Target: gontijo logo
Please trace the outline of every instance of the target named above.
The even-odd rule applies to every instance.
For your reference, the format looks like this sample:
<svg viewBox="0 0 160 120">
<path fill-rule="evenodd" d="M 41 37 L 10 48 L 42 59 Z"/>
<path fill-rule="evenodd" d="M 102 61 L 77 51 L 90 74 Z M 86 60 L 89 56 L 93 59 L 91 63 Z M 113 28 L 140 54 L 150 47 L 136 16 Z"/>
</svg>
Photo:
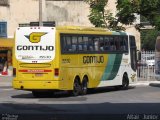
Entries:
<svg viewBox="0 0 160 120">
<path fill-rule="evenodd" d="M 33 43 L 37 43 L 40 42 L 42 36 L 46 34 L 45 32 L 34 32 L 29 35 L 30 36 L 25 35 L 25 37 L 29 39 L 29 41 Z"/>
<path fill-rule="evenodd" d="M 28 39 L 30 39 L 28 40 L 32 43 L 37 43 L 40 44 L 35 44 L 25 45 L 27 44 L 23 45 L 17 45 L 17 50 L 20 51 L 28 51 L 32 50 L 37 51 L 53 51 L 54 50 L 54 46 L 50 45 L 47 45 L 41 44 L 39 42 L 41 41 L 42 36 L 43 36 L 48 33 L 44 32 L 32 32 L 29 36 L 27 35 L 23 35 Z M 43 40 L 45 40 L 44 38 Z"/>
</svg>

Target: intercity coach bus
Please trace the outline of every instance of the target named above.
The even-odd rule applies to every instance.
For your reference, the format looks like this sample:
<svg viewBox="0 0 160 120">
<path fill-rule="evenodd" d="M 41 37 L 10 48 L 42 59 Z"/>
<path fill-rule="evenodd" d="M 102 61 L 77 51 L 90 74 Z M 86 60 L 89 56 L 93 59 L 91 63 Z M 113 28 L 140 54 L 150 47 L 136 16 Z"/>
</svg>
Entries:
<svg viewBox="0 0 160 120">
<path fill-rule="evenodd" d="M 136 46 L 135 37 L 125 32 L 121 32 L 111 31 L 105 29 L 97 28 L 92 28 L 73 26 L 46 27 L 39 27 L 21 27 L 17 28 L 15 35 L 15 40 L 13 60 L 13 88 L 21 90 L 27 90 L 32 91 L 33 96 L 38 97 L 44 94 L 53 93 L 54 91 L 61 90 L 69 91 L 72 95 L 76 96 L 80 94 L 86 94 L 89 89 L 100 87 L 113 86 L 117 88 L 126 88 L 137 80 L 136 76 Z"/>
</svg>

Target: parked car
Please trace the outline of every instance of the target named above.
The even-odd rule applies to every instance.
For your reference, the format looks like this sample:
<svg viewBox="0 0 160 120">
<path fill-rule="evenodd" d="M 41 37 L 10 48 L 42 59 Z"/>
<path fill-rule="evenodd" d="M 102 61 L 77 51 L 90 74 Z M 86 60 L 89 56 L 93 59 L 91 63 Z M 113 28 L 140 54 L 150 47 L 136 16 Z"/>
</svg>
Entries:
<svg viewBox="0 0 160 120">
<path fill-rule="evenodd" d="M 150 55 L 148 56 L 144 56 L 146 57 L 142 58 L 142 63 L 143 63 L 147 66 L 154 66 L 155 64 L 155 60 L 154 55 Z"/>
</svg>

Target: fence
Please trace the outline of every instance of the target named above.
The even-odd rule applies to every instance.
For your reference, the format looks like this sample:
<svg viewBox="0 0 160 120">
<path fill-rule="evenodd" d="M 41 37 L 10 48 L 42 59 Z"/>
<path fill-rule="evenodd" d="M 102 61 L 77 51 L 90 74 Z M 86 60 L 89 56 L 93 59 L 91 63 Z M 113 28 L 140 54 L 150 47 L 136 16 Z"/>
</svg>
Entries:
<svg viewBox="0 0 160 120">
<path fill-rule="evenodd" d="M 138 61 L 137 68 L 137 74 L 138 80 L 144 80 L 146 81 L 155 80 L 155 71 L 154 73 L 155 69 L 155 57 L 154 59 L 155 55 L 155 52 L 153 51 L 144 51 L 142 52 L 141 53 L 141 59 L 142 60 Z"/>
</svg>

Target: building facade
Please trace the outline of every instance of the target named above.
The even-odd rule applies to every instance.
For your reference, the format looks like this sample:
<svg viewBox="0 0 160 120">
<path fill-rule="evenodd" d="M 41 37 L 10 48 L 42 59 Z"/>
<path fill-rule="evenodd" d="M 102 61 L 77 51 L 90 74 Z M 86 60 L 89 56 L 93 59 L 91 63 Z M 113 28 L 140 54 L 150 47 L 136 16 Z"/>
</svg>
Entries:
<svg viewBox="0 0 160 120">
<path fill-rule="evenodd" d="M 89 26 L 93 26 L 88 19 L 89 11 L 89 5 L 88 5 L 82 0 L 42 0 L 42 17 L 43 21 L 55 21 L 57 26 L 58 25 L 66 25 Z M 24 23 L 28 23 L 32 21 L 38 21 L 39 19 L 39 0 L 0 0 L 0 26 L 5 31 L 7 32 L 2 34 L 5 36 L 13 38 L 15 29 L 17 28 L 19 24 Z M 135 30 L 134 26 L 126 26 L 126 31 L 132 33 L 136 36 L 137 44 L 138 49 L 140 50 L 140 34 L 139 32 Z M 109 0 L 107 8 L 109 10 L 114 14 L 116 14 L 116 0 Z"/>
<path fill-rule="evenodd" d="M 66 25 L 83 26 L 93 27 L 88 18 L 89 12 L 89 5 L 87 4 L 82 0 L 42 0 L 42 20 L 45 21 L 54 21 L 56 22 L 56 26 L 62 25 Z M 0 37 L 3 38 L 13 38 L 14 36 L 15 29 L 20 25 L 18 24 L 23 24 L 28 23 L 32 21 L 39 21 L 39 0 L 0 0 Z M 135 26 L 126 26 L 126 31 L 131 33 L 135 35 L 136 36 L 137 48 L 138 50 L 142 49 L 140 47 L 140 33 L 133 27 Z M 4 43 L 0 38 L 0 55 L 0 60 L 1 62 L 5 55 L 7 60 L 11 58 L 6 57 L 10 55 L 10 48 L 4 47 L 3 43 Z M 115 15 L 116 13 L 116 0 L 109 0 L 108 2 L 107 9 Z"/>
</svg>

